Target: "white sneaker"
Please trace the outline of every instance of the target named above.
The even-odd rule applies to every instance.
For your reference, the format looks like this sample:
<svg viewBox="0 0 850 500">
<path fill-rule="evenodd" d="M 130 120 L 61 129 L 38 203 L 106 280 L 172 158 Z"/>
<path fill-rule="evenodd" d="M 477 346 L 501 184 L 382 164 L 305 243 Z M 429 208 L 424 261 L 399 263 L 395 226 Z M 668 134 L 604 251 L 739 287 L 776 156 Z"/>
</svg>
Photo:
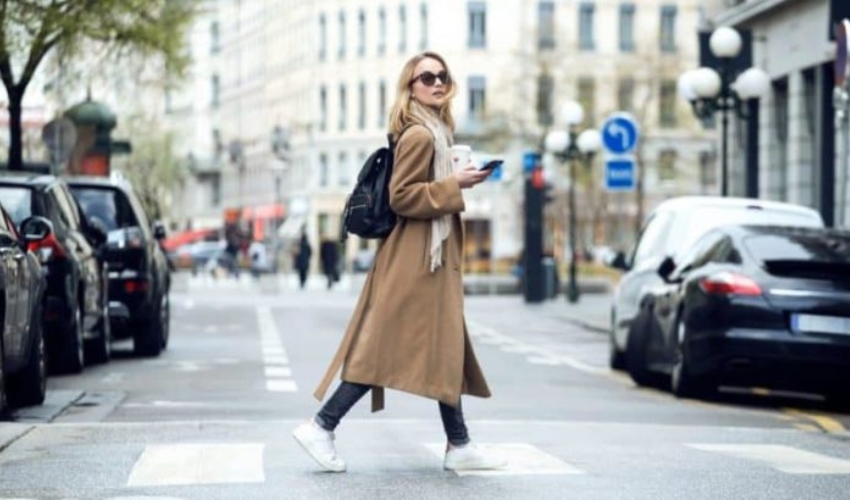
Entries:
<svg viewBox="0 0 850 500">
<path fill-rule="evenodd" d="M 444 469 L 456 471 L 467 470 L 485 470 L 496 469 L 504 467 L 508 464 L 507 460 L 490 452 L 475 444 L 471 443 L 461 447 L 449 447 L 445 455 L 444 464 Z"/>
<path fill-rule="evenodd" d="M 300 425 L 293 430 L 293 435 L 296 440 L 315 461 L 328 472 L 343 472 L 347 469 L 345 462 L 337 456 L 333 441 L 334 441 L 334 433 L 320 428 L 313 420 Z"/>
</svg>

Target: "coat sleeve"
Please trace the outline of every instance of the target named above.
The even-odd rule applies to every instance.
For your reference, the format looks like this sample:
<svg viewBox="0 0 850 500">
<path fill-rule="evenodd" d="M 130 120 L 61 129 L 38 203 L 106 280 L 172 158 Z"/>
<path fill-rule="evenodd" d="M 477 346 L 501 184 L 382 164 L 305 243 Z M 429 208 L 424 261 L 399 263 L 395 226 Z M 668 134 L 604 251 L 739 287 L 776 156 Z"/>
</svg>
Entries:
<svg viewBox="0 0 850 500">
<path fill-rule="evenodd" d="M 453 175 L 438 181 L 430 181 L 429 176 L 434 147 L 432 135 L 425 127 L 416 125 L 408 129 L 401 137 L 396 147 L 392 176 L 390 182 L 390 205 L 394 212 L 401 216 L 413 219 L 430 219 L 449 214 L 458 213 L 464 211 L 464 203 L 458 180 Z"/>
</svg>

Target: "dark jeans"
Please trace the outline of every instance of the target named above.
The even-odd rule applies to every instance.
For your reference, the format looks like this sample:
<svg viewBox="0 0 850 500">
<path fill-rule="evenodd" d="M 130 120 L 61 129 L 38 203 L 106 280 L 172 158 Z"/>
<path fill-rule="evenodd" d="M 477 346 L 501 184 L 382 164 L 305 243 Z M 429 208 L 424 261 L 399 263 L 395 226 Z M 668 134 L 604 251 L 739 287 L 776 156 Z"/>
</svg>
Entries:
<svg viewBox="0 0 850 500">
<path fill-rule="evenodd" d="M 315 420 L 319 426 L 328 431 L 334 431 L 342 418 L 370 389 L 369 385 L 360 384 L 343 381 L 331 397 L 316 415 Z M 441 402 L 439 406 L 441 418 L 448 441 L 455 446 L 461 446 L 466 444 L 470 441 L 464 419 L 460 403 L 456 409 Z"/>
</svg>

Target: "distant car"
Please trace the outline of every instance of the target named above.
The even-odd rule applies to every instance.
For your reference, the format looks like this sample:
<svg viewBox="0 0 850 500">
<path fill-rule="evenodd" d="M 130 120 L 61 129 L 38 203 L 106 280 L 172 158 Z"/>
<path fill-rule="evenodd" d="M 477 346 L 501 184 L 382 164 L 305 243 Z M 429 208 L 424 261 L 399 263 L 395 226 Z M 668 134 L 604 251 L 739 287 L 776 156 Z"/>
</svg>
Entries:
<svg viewBox="0 0 850 500">
<path fill-rule="evenodd" d="M 699 238 L 714 228 L 730 224 L 773 225 L 811 227 L 821 228 L 825 225 L 818 212 L 810 208 L 787 203 L 744 198 L 688 196 L 667 200 L 659 205 L 647 216 L 634 249 L 627 259 L 623 253 L 618 254 L 611 265 L 625 272 L 615 289 L 612 302 L 609 362 L 613 369 L 625 369 L 623 353 L 626 347 L 631 326 L 640 311 L 644 298 L 652 289 L 664 284 L 657 272 L 660 263 L 668 256 L 678 261 Z"/>
<path fill-rule="evenodd" d="M 38 259 L 27 247 L 52 236 L 51 223 L 42 217 L 30 217 L 21 222 L 20 232 L 5 210 L 0 209 L 0 283 L 2 290 L 0 297 L 0 318 L 2 329 L 0 333 L 0 414 L 6 409 L 7 401 L 16 407 L 41 404 L 45 399 L 47 374 L 42 314 L 42 299 L 46 286 L 45 277 Z"/>
<path fill-rule="evenodd" d="M 52 234 L 29 247 L 39 258 L 47 276 L 47 286 L 43 306 L 48 366 L 53 373 L 79 373 L 87 362 L 103 363 L 110 359 L 111 347 L 106 270 L 99 258 L 98 250 L 105 243 L 106 233 L 83 215 L 63 179 L 52 175 L 41 175 L 24 172 L 8 172 L 0 176 L 0 200 L 17 225 L 33 215 L 44 217 L 52 223 Z"/>
<path fill-rule="evenodd" d="M 678 396 L 701 396 L 714 390 L 719 385 L 764 385 L 787 389 L 816 391 L 846 405 L 850 400 L 850 233 L 825 229 L 735 225 L 711 230 L 678 260 L 668 257 L 659 265 L 658 272 L 666 285 L 657 287 L 645 298 L 626 347 L 625 358 L 627 369 L 638 384 L 651 384 L 655 373 L 670 375 L 672 392 Z"/>
<path fill-rule="evenodd" d="M 109 265 L 109 301 L 117 302 L 125 313 L 121 315 L 112 314 L 112 330 L 114 338 L 133 337 L 135 352 L 145 356 L 156 356 L 166 347 L 169 339 L 170 313 L 169 295 L 171 278 L 169 262 L 160 243 L 165 237 L 165 228 L 160 222 L 150 223 L 147 216 L 132 187 L 127 181 L 119 177 L 70 177 L 68 182 L 74 195 L 87 217 L 99 220 L 107 230 L 107 240 L 104 250 L 104 257 Z"/>
<path fill-rule="evenodd" d="M 190 269 L 195 273 L 204 269 L 208 261 L 224 249 L 224 241 L 200 241 L 185 245 L 177 249 L 175 253 L 175 260 L 177 268 Z"/>
</svg>

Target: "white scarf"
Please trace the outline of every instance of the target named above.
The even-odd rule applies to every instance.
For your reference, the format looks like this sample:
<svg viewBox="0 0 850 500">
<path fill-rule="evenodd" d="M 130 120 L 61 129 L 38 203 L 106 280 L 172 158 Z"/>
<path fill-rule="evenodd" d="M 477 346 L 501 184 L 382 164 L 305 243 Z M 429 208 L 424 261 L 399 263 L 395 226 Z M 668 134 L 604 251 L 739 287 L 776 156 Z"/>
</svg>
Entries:
<svg viewBox="0 0 850 500">
<path fill-rule="evenodd" d="M 453 140 L 451 130 L 439 117 L 436 112 L 414 101 L 410 104 L 412 114 L 418 118 L 434 137 L 434 180 L 439 181 L 453 174 L 450 150 Z M 448 238 L 451 228 L 451 215 L 445 215 L 432 219 L 430 247 L 430 271 L 434 273 L 442 264 L 442 243 Z"/>
</svg>

